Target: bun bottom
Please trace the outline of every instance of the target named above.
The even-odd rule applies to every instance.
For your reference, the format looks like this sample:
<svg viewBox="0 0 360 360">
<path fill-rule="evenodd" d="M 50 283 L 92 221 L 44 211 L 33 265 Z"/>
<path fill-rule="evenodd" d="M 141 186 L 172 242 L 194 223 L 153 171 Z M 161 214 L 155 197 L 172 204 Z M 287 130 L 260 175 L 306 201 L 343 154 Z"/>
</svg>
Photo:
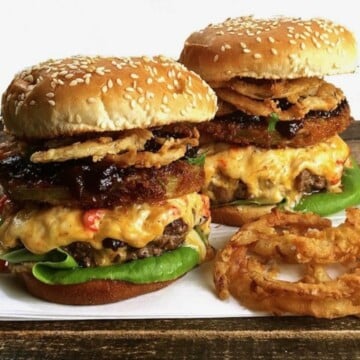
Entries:
<svg viewBox="0 0 360 360">
<path fill-rule="evenodd" d="M 103 280 L 93 280 L 85 283 L 66 285 L 51 285 L 43 283 L 38 280 L 30 273 L 23 272 L 18 274 L 23 281 L 29 293 L 36 297 L 50 302 L 69 305 L 97 305 L 111 303 L 141 295 L 158 290 L 171 284 L 175 280 L 146 284 L 135 284 L 123 281 Z"/>
<path fill-rule="evenodd" d="M 271 209 L 275 207 L 275 205 L 254 206 L 248 205 L 243 205 L 241 206 L 227 206 L 212 208 L 211 211 L 212 222 L 231 226 L 235 226 L 240 227 L 246 223 L 256 220 L 263 215 L 271 212 Z"/>
</svg>

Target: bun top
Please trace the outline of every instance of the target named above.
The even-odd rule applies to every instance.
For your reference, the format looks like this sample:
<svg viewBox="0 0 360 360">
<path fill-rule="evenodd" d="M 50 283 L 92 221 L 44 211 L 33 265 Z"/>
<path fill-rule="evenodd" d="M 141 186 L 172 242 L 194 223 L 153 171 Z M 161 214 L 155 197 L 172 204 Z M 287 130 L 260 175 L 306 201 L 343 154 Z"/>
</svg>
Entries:
<svg viewBox="0 0 360 360">
<path fill-rule="evenodd" d="M 144 128 L 185 121 L 200 122 L 213 118 L 217 109 L 215 93 L 199 76 L 173 60 L 162 56 L 152 58 L 144 57 L 123 58 L 109 57 L 79 57 L 51 60 L 36 65 L 17 74 L 2 97 L 2 114 L 6 128 L 11 133 L 19 137 L 37 139 L 72 135 L 89 132 L 118 131 L 135 128 Z"/>
<path fill-rule="evenodd" d="M 314 76 L 319 77 L 341 73 L 354 72 L 356 65 L 356 41 L 353 34 L 347 29 L 328 20 L 320 19 L 303 20 L 298 18 L 290 18 L 280 17 L 269 19 L 257 19 L 251 16 L 228 19 L 222 23 L 208 26 L 204 29 L 194 33 L 186 40 L 180 59 L 184 65 L 198 73 L 205 81 L 217 81 L 228 80 L 236 76 L 263 79 L 289 79 Z"/>
</svg>

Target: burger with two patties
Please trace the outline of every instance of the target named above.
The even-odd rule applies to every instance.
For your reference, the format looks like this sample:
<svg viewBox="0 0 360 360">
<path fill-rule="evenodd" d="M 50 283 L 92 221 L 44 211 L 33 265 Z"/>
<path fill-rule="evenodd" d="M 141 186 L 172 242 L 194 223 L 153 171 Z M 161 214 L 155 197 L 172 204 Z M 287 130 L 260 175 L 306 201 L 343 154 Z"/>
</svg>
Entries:
<svg viewBox="0 0 360 360">
<path fill-rule="evenodd" d="M 10 270 L 22 279 L 30 293 L 45 300 L 68 304 L 100 304 L 124 299 L 159 289 L 169 284 L 212 256 L 212 248 L 208 242 L 210 215 L 208 198 L 198 193 L 204 182 L 203 158 L 198 155 L 199 134 L 195 124 L 212 119 L 217 109 L 216 96 L 209 86 L 196 75 L 177 62 L 161 56 L 152 58 L 79 57 L 42 62 L 17 74 L 2 97 L 2 115 L 5 127 L 0 148 L 0 182 L 5 194 L 1 200 L 0 257 L 8 263 Z"/>
<path fill-rule="evenodd" d="M 202 151 L 206 155 L 205 170 L 205 184 L 202 191 L 211 199 L 213 220 L 231 225 L 241 225 L 262 215 L 274 207 L 281 207 L 289 210 L 310 211 L 323 215 L 329 215 L 350 206 L 360 203 L 360 173 L 356 164 L 351 162 L 349 146 L 337 135 L 347 128 L 352 121 L 349 104 L 343 91 L 325 80 L 324 76 L 354 72 L 356 68 L 356 57 L 357 53 L 355 37 L 349 30 L 328 20 L 280 17 L 265 19 L 250 17 L 230 18 L 220 24 L 213 24 L 190 35 L 186 41 L 180 57 L 180 62 L 200 75 L 215 91 L 219 100 L 219 108 L 213 121 L 198 126 L 201 135 Z"/>
</svg>

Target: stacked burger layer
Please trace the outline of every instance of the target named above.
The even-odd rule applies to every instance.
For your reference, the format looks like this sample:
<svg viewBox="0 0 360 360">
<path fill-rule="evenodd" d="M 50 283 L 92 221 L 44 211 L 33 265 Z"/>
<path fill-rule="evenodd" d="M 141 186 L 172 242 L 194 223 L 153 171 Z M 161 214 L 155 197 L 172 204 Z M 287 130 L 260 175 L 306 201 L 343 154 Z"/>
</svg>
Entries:
<svg viewBox="0 0 360 360">
<path fill-rule="evenodd" d="M 218 222 L 234 225 L 240 225 L 265 213 L 275 206 L 281 206 L 288 209 L 301 208 L 299 204 L 305 196 L 317 192 L 341 193 L 343 189 L 342 179 L 345 167 L 351 167 L 349 147 L 337 134 L 347 128 L 351 121 L 349 106 L 342 91 L 323 79 L 324 76 L 355 71 L 356 61 L 356 45 L 354 36 L 346 29 L 327 20 L 317 19 L 306 20 L 281 17 L 270 19 L 258 19 L 251 17 L 240 17 L 216 24 L 194 33 L 187 39 L 179 60 L 198 74 L 213 87 L 219 99 L 219 109 L 214 120 L 199 126 L 203 151 L 206 155 L 205 171 L 206 178 L 203 192 L 211 198 L 213 219 Z M 306 209 L 324 214 L 319 203 Z M 353 199 L 342 199 L 341 207 L 352 205 Z M 339 207 L 327 207 L 326 212 L 338 211 Z"/>
</svg>

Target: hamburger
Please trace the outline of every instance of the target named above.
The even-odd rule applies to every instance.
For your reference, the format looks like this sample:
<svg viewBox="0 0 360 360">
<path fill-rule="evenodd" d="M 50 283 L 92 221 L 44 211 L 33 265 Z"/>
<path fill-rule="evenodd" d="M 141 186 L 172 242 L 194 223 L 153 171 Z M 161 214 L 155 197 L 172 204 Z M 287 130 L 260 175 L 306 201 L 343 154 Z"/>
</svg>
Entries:
<svg viewBox="0 0 360 360">
<path fill-rule="evenodd" d="M 324 76 L 354 72 L 356 65 L 356 42 L 352 33 L 344 27 L 323 19 L 304 20 L 297 18 L 278 17 L 269 19 L 261 19 L 250 16 L 229 19 L 219 24 L 212 24 L 190 35 L 186 41 L 179 61 L 202 77 L 215 91 L 218 97 L 218 110 L 214 120 L 198 126 L 201 136 L 202 152 L 206 154 L 205 169 L 205 184 L 202 191 L 211 199 L 213 221 L 232 225 L 239 225 L 257 218 L 274 207 L 281 207 L 289 210 L 310 211 L 323 215 L 334 213 L 346 207 L 360 203 L 360 174 L 357 165 L 351 162 L 349 147 L 338 135 L 348 127 L 352 120 L 349 106 L 343 91 L 325 80 Z"/>
<path fill-rule="evenodd" d="M 198 154 L 199 134 L 195 124 L 212 119 L 217 109 L 216 96 L 209 86 L 197 75 L 173 60 L 163 57 L 135 57 L 129 58 L 76 56 L 64 59 L 46 61 L 23 71 L 16 75 L 2 97 L 2 113 L 4 128 L 0 150 L 0 181 L 4 194 L 1 200 L 0 258 L 8 263 L 10 271 L 20 277 L 31 294 L 48 301 L 66 304 L 102 304 L 129 298 L 163 288 L 212 256 L 212 248 L 208 242 L 210 215 L 208 198 L 198 193 L 204 182 L 203 160 Z"/>
</svg>

